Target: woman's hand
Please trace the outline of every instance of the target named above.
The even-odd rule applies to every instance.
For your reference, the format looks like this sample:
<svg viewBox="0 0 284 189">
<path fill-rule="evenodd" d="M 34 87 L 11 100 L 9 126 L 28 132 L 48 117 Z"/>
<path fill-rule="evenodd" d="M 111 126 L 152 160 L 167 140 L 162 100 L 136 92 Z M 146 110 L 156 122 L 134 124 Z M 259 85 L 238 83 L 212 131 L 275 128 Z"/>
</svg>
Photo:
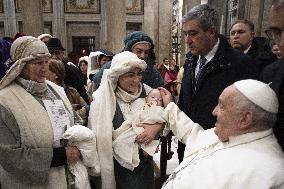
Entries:
<svg viewBox="0 0 284 189">
<path fill-rule="evenodd" d="M 158 88 L 160 91 L 160 92 L 163 102 L 165 108 L 169 103 L 173 101 L 173 99 L 171 93 L 169 91 L 162 87 L 158 87 Z"/>
<path fill-rule="evenodd" d="M 152 142 L 161 130 L 163 129 L 164 125 L 163 123 L 149 124 L 142 124 L 142 123 L 135 126 L 139 127 L 143 127 L 144 128 L 144 132 L 137 136 L 137 141 L 140 143 L 147 145 Z"/>
<path fill-rule="evenodd" d="M 80 152 L 78 148 L 74 146 L 69 146 L 65 147 L 65 148 L 67 160 L 68 163 L 74 163 L 80 160 L 81 156 Z"/>
</svg>

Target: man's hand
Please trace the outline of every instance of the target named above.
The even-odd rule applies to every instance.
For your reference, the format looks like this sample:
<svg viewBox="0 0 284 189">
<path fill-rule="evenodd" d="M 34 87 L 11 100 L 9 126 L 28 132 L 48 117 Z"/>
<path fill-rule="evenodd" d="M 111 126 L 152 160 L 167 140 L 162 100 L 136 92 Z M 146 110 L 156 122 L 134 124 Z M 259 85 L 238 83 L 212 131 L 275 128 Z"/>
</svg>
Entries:
<svg viewBox="0 0 284 189">
<path fill-rule="evenodd" d="M 173 99 L 171 93 L 164 88 L 162 87 L 158 87 L 158 88 L 160 91 L 160 92 L 163 102 L 165 108 L 169 103 L 173 101 Z"/>
<path fill-rule="evenodd" d="M 80 160 L 81 156 L 80 152 L 77 147 L 73 146 L 69 146 L 65 147 L 65 148 L 67 160 L 68 163 L 74 163 Z"/>
<path fill-rule="evenodd" d="M 144 128 L 144 132 L 137 136 L 137 140 L 139 143 L 143 143 L 143 144 L 147 145 L 153 141 L 158 134 L 163 128 L 163 125 L 165 125 L 161 123 L 157 123 L 155 124 L 139 124 L 135 126 L 139 127 L 143 127 Z"/>
</svg>

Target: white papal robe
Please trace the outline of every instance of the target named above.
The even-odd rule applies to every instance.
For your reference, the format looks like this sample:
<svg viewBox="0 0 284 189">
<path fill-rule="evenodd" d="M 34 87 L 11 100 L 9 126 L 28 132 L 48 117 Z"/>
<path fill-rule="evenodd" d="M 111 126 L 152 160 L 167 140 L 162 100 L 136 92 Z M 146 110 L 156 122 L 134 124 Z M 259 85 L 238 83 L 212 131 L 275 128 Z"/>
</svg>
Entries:
<svg viewBox="0 0 284 189">
<path fill-rule="evenodd" d="M 271 129 L 258 132 L 254 132 L 232 137 L 226 142 L 221 142 L 218 138 L 213 129 L 203 130 L 202 127 L 190 120 L 174 103 L 170 103 L 166 108 L 169 114 L 169 124 L 174 133 L 182 142 L 186 143 L 185 155 L 183 161 L 176 169 L 164 184 L 163 189 L 204 189 L 208 188 L 213 189 L 259 189 L 284 188 L 284 155 Z"/>
</svg>

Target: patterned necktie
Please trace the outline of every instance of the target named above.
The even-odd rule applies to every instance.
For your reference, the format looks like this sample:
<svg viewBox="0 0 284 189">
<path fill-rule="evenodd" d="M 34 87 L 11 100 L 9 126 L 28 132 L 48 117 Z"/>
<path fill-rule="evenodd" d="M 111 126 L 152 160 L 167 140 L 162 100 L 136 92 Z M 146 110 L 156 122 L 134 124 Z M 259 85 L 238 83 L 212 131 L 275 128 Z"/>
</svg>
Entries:
<svg viewBox="0 0 284 189">
<path fill-rule="evenodd" d="M 207 60 L 206 59 L 203 55 L 201 55 L 199 61 L 199 66 L 198 73 L 196 75 L 196 81 L 198 81 L 200 77 L 202 71 L 204 67 Z"/>
</svg>

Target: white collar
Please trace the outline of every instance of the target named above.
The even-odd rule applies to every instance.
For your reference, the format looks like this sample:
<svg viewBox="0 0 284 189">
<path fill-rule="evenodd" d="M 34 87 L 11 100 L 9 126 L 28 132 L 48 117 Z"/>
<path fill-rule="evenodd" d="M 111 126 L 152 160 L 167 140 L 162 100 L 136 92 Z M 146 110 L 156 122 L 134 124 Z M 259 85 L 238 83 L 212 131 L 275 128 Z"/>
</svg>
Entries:
<svg viewBox="0 0 284 189">
<path fill-rule="evenodd" d="M 249 51 L 251 47 L 251 44 L 245 51 L 244 49 L 244 53 L 247 54 L 248 50 Z"/>
<path fill-rule="evenodd" d="M 274 134 L 273 133 L 272 129 L 267 129 L 262 131 L 252 132 L 236 136 L 233 136 L 229 137 L 229 141 L 227 142 L 225 142 L 225 146 L 232 146 L 240 144 L 252 142 L 263 138 L 272 134 Z"/>
<path fill-rule="evenodd" d="M 212 60 L 216 53 L 218 49 L 218 47 L 220 43 L 219 37 L 217 41 L 217 42 L 211 50 L 206 56 L 205 54 L 206 62 L 206 63 Z"/>
</svg>

